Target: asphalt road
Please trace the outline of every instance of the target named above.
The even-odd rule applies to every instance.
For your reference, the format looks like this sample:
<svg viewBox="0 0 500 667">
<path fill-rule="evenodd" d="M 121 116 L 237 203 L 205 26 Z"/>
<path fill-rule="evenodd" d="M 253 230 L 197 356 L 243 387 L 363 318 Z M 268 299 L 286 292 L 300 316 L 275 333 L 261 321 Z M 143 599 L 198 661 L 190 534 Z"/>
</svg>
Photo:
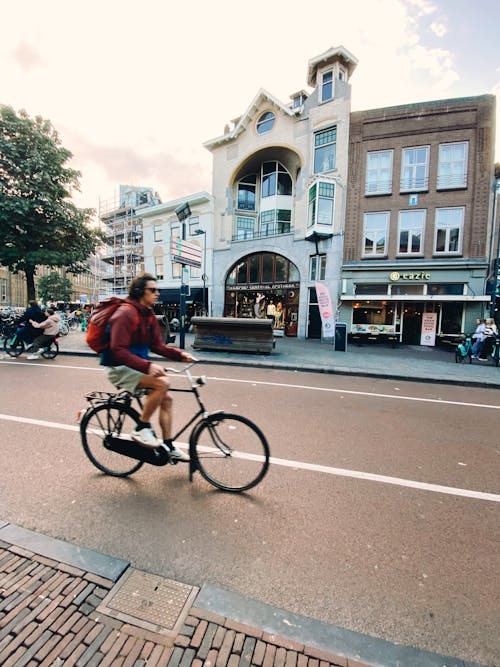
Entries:
<svg viewBox="0 0 500 667">
<path fill-rule="evenodd" d="M 82 453 L 75 417 L 86 391 L 111 388 L 95 361 L 88 358 L 59 357 L 53 361 L 0 360 L 0 519 L 130 561 L 136 567 L 194 585 L 208 582 L 300 614 L 396 642 L 483 663 L 500 664 L 500 518 L 499 441 L 500 395 L 496 390 L 272 370 L 204 365 L 201 371 L 211 379 L 203 391 L 209 410 L 222 408 L 254 418 L 267 435 L 274 459 L 270 472 L 261 485 L 247 495 L 235 496 L 217 492 L 198 476 L 190 485 L 185 466 L 161 468 L 144 467 L 129 480 L 107 478 L 96 471 Z M 176 398 L 177 421 L 192 410 L 191 397 Z"/>
</svg>

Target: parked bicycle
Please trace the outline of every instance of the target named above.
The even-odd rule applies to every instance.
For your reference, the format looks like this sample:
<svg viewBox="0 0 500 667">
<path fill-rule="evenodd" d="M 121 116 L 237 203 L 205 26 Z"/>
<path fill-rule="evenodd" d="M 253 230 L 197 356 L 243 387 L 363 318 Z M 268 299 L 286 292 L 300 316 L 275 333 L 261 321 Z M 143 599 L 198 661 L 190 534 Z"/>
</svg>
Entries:
<svg viewBox="0 0 500 667">
<path fill-rule="evenodd" d="M 221 411 L 208 413 L 203 405 L 198 388 L 206 384 L 205 376 L 194 378 L 189 370 L 197 362 L 192 362 L 180 370 L 166 368 L 170 372 L 183 375 L 187 380 L 189 388 L 170 387 L 169 391 L 193 394 L 198 406 L 196 412 L 172 437 L 173 442 L 192 425 L 189 437 L 189 481 L 198 470 L 204 479 L 221 490 L 232 492 L 243 492 L 256 486 L 265 476 L 269 468 L 270 456 L 269 445 L 262 431 L 250 420 L 242 416 Z M 160 441 L 157 449 L 147 449 L 131 440 L 129 435 L 138 423 L 140 413 L 131 405 L 134 399 L 142 410 L 141 397 L 145 392 L 141 390 L 132 394 L 127 391 L 112 392 L 94 391 L 85 396 L 89 404 L 80 414 L 80 431 L 83 449 L 94 466 L 107 475 L 125 477 L 139 470 L 144 463 L 159 466 L 176 463 L 170 459 L 168 447 Z"/>
<path fill-rule="evenodd" d="M 480 357 L 476 360 L 481 363 L 487 362 L 491 362 L 494 366 L 498 367 L 500 362 L 500 336 L 491 337 L 486 338 Z M 455 351 L 455 363 L 466 363 L 470 364 L 477 359 L 472 357 L 472 348 L 473 344 L 471 335 L 465 335 Z"/>
<path fill-rule="evenodd" d="M 23 352 L 27 352 L 33 343 L 33 340 L 27 340 L 24 334 L 25 330 L 23 325 L 19 326 L 16 322 L 15 327 L 5 339 L 4 344 L 4 350 L 10 357 L 19 357 Z M 56 336 L 47 344 L 39 349 L 39 353 L 46 359 L 52 359 L 56 357 L 59 352 L 58 337 Z"/>
</svg>

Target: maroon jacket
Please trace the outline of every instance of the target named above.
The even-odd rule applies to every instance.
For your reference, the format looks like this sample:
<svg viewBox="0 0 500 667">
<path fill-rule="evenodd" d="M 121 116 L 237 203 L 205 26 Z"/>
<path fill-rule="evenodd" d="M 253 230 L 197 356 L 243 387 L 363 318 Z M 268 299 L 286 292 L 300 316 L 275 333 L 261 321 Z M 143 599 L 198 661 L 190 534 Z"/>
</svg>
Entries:
<svg viewBox="0 0 500 667">
<path fill-rule="evenodd" d="M 143 348 L 141 352 L 146 351 L 146 347 L 156 354 L 179 361 L 183 352 L 178 348 L 166 346 L 162 340 L 160 327 L 153 310 L 130 298 L 125 298 L 125 304 L 119 307 L 111 317 L 109 322 L 111 326 L 109 352 L 112 359 L 108 365 L 116 366 L 125 365 L 147 375 L 151 362 L 134 352 L 134 347 L 136 352 Z"/>
</svg>

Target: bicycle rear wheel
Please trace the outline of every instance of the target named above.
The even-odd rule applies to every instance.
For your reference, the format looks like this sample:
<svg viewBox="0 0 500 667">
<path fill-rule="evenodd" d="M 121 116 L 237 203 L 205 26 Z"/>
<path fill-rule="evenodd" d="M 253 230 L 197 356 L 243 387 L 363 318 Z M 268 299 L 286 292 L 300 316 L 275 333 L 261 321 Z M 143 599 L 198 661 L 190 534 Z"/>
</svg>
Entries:
<svg viewBox="0 0 500 667">
<path fill-rule="evenodd" d="M 57 341 L 51 341 L 46 347 L 41 349 L 41 354 L 43 358 L 49 359 L 53 359 L 58 355 L 59 351 L 59 347 Z"/>
<path fill-rule="evenodd" d="M 127 437 L 135 427 L 139 419 L 137 411 L 130 407 L 121 403 L 103 403 L 86 412 L 80 424 L 80 431 L 83 448 L 90 461 L 100 470 L 108 475 L 119 477 L 124 477 L 136 472 L 144 463 L 120 454 L 109 449 L 106 445 L 107 437 Z"/>
<path fill-rule="evenodd" d="M 233 414 L 219 413 L 202 420 L 196 428 L 191 440 L 190 453 L 201 475 L 211 484 L 224 491 L 240 492 L 250 489 L 258 484 L 268 471 L 270 453 L 267 441 L 261 430 L 247 418 Z"/>
</svg>

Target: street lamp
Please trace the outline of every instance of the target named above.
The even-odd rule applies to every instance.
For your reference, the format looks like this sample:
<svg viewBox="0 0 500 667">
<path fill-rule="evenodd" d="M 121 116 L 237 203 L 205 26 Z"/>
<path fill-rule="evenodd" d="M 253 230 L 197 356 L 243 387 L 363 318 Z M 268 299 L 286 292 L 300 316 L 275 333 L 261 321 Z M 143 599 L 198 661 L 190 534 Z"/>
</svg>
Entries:
<svg viewBox="0 0 500 667">
<path fill-rule="evenodd" d="M 198 228 L 194 233 L 196 235 L 204 235 L 203 256 L 202 279 L 203 283 L 202 302 L 202 308 L 203 316 L 207 316 L 206 305 L 206 277 L 207 279 L 206 272 L 206 231 Z"/>
</svg>

